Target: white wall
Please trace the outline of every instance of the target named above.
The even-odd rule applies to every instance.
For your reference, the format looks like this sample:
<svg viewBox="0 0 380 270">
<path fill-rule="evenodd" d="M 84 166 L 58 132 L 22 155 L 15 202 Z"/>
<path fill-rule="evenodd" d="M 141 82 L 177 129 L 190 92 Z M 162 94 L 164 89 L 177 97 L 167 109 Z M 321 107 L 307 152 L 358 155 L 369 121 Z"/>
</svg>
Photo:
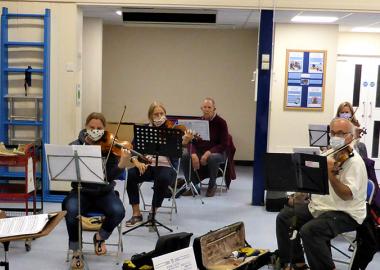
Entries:
<svg viewBox="0 0 380 270">
<path fill-rule="evenodd" d="M 168 114 L 185 115 L 200 115 L 200 105 L 204 97 L 210 96 L 215 98 L 218 112 L 227 122 L 237 148 L 236 159 L 243 160 L 253 160 L 253 139 L 255 119 L 254 110 L 254 85 L 251 81 L 252 73 L 255 69 L 257 41 L 257 32 L 252 30 L 218 30 L 208 29 L 127 27 L 104 25 L 103 42 L 103 88 L 102 109 L 109 121 L 118 121 L 124 104 L 128 107 L 124 121 L 139 122 L 147 122 L 147 108 L 153 100 L 159 100 L 166 105 Z"/>
<path fill-rule="evenodd" d="M 269 152 L 276 152 L 291 151 L 294 146 L 308 146 L 308 124 L 328 124 L 331 120 L 333 114 L 335 79 L 335 73 L 338 32 L 338 27 L 333 25 L 329 26 L 319 25 L 277 24 L 275 28 L 275 38 L 273 74 L 271 92 L 270 124 L 269 131 Z M 327 55 L 324 111 L 322 112 L 310 111 L 284 111 L 283 107 L 284 97 L 286 58 L 286 49 L 323 50 L 327 50 Z"/>
<path fill-rule="evenodd" d="M 84 123 L 85 119 L 90 112 L 101 112 L 102 110 L 101 106 L 102 90 L 102 63 L 103 29 L 103 24 L 101 19 L 93 18 L 84 18 L 83 31 L 83 78 L 82 101 L 82 126 Z"/>
<path fill-rule="evenodd" d="M 338 46 L 337 51 L 338 55 L 366 56 L 380 56 L 380 33 L 359 33 L 343 32 L 338 34 Z"/>
</svg>

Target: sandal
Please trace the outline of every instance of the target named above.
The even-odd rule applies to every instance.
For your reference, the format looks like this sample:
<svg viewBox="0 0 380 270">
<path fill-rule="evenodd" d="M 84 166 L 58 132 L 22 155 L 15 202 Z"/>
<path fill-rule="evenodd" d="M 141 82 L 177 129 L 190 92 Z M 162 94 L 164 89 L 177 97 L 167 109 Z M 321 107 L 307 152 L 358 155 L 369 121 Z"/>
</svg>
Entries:
<svg viewBox="0 0 380 270">
<path fill-rule="evenodd" d="M 71 268 L 69 269 L 74 270 L 80 270 L 84 268 L 84 262 L 83 264 L 82 256 L 78 255 L 73 255 L 72 258 L 71 264 Z"/>
<path fill-rule="evenodd" d="M 105 240 L 97 240 L 96 237 L 96 232 L 93 237 L 94 248 L 95 250 L 95 254 L 99 256 L 100 255 L 105 255 L 107 251 L 105 245 Z"/>
</svg>

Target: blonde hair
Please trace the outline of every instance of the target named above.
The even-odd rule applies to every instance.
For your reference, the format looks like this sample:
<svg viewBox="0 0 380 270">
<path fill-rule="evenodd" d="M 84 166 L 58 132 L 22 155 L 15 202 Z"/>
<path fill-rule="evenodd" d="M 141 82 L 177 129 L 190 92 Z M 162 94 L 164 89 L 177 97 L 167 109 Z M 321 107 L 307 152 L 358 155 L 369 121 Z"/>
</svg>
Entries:
<svg viewBox="0 0 380 270">
<path fill-rule="evenodd" d="M 164 112 L 166 116 L 166 110 L 164 106 L 161 102 L 155 101 L 149 106 L 148 113 L 148 118 L 152 123 L 153 119 L 153 112 L 155 108 L 160 107 Z"/>
<path fill-rule="evenodd" d="M 360 125 L 354 114 L 354 110 L 352 104 L 349 102 L 342 102 L 338 107 L 336 114 L 336 117 L 340 117 L 340 113 L 344 107 L 348 107 L 351 113 L 351 116 L 349 120 L 351 121 L 353 125 L 359 127 Z"/>
<path fill-rule="evenodd" d="M 91 120 L 96 119 L 101 121 L 104 127 L 106 127 L 106 121 L 105 116 L 101 113 L 97 112 L 93 112 L 89 114 L 86 119 L 85 125 L 87 126 Z"/>
</svg>

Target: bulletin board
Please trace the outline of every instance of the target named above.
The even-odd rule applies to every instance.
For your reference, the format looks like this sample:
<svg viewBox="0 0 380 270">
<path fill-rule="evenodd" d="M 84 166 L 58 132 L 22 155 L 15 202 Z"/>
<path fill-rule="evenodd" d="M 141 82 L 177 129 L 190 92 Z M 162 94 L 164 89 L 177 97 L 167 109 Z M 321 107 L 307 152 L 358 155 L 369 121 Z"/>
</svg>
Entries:
<svg viewBox="0 0 380 270">
<path fill-rule="evenodd" d="M 284 110 L 308 110 L 323 111 L 324 107 L 324 101 L 325 81 L 326 77 L 325 73 L 326 69 L 326 58 L 327 52 L 323 50 L 312 50 L 308 51 L 302 50 L 287 50 L 286 57 L 286 66 L 285 79 L 286 77 L 284 100 Z"/>
</svg>

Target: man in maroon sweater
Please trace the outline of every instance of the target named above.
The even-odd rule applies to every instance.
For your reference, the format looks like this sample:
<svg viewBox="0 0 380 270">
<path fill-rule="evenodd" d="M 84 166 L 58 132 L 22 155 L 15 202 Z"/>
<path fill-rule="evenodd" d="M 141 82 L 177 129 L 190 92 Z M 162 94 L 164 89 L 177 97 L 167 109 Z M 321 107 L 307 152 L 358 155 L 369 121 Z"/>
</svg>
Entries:
<svg viewBox="0 0 380 270">
<path fill-rule="evenodd" d="M 216 181 L 219 165 L 221 163 L 225 161 L 225 152 L 228 140 L 228 129 L 226 121 L 218 115 L 216 114 L 215 101 L 211 98 L 206 98 L 202 101 L 201 109 L 203 113 L 202 119 L 209 121 L 210 140 L 206 141 L 201 139 L 195 140 L 190 148 L 191 153 L 191 162 L 193 170 L 198 170 L 202 167 L 207 167 L 210 178 L 206 195 L 208 197 L 214 197 L 217 186 L 216 188 Z M 189 165 L 190 157 L 189 153 L 185 153 L 182 158 L 182 165 L 185 176 L 188 180 L 189 174 Z M 193 184 L 199 184 L 199 180 L 193 177 L 192 178 Z M 189 190 L 185 195 L 192 195 L 191 191 Z"/>
</svg>

